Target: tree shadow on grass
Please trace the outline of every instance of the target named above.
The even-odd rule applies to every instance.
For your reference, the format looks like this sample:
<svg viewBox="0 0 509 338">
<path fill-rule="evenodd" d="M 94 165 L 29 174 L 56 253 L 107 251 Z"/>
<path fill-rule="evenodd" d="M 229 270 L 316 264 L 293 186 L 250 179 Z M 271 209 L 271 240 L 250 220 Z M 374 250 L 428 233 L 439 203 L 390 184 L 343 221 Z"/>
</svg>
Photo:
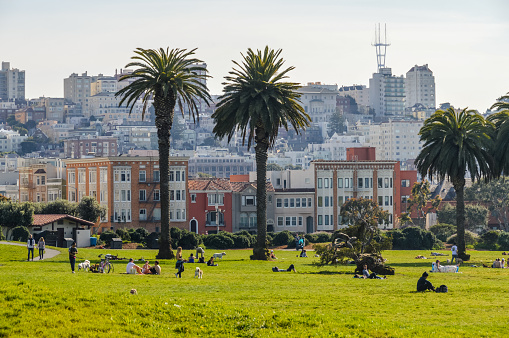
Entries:
<svg viewBox="0 0 509 338">
<path fill-rule="evenodd" d="M 339 271 L 319 271 L 315 272 L 305 272 L 301 274 L 309 274 L 326 275 L 352 275 L 352 276 L 356 273 L 351 272 Z"/>
<path fill-rule="evenodd" d="M 398 263 L 387 263 L 387 265 L 394 267 L 422 267 L 431 269 L 432 263 L 434 261 L 429 260 L 428 262 L 418 262 Z M 442 265 L 446 265 L 449 263 L 444 262 L 440 262 L 444 264 Z"/>
</svg>

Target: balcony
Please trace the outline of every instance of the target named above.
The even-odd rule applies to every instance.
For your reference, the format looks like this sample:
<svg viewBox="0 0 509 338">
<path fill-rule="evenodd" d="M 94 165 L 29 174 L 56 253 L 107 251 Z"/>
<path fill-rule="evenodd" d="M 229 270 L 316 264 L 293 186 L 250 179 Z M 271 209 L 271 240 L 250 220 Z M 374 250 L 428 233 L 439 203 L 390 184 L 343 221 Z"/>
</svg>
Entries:
<svg viewBox="0 0 509 338">
<path fill-rule="evenodd" d="M 224 227 L 226 226 L 223 222 L 218 224 L 215 222 L 207 222 L 206 221 L 205 226 L 215 227 L 219 226 L 220 227 Z"/>
<path fill-rule="evenodd" d="M 239 224 L 239 229 L 255 229 L 257 228 L 257 224 L 255 223 L 253 224 L 252 222 L 251 224 L 247 222 L 242 222 L 240 223 Z"/>
</svg>

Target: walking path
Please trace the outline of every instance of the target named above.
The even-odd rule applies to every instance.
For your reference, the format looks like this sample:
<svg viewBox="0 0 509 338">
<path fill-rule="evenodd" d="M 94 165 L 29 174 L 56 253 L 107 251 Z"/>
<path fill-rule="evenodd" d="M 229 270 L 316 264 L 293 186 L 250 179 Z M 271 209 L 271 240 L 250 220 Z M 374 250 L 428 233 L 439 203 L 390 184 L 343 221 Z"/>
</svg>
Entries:
<svg viewBox="0 0 509 338">
<path fill-rule="evenodd" d="M 60 254 L 60 251 L 46 248 L 45 251 L 44 255 L 44 259 L 47 259 L 52 258 Z M 21 246 L 26 247 L 26 244 L 15 243 L 3 241 L 0 241 L 0 244 L 9 245 Z M 34 250 L 34 261 L 38 261 L 39 259 L 38 250 L 36 247 Z"/>
</svg>

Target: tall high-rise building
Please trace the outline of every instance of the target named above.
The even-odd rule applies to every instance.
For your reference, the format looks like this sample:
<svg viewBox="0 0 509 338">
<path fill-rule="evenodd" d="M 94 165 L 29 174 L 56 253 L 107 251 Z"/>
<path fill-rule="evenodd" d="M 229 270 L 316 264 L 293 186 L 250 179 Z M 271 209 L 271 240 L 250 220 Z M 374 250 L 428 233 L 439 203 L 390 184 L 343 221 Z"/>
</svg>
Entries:
<svg viewBox="0 0 509 338">
<path fill-rule="evenodd" d="M 435 89 L 435 79 L 432 72 L 429 68 L 427 64 L 422 66 L 414 65 L 406 74 L 405 86 L 406 94 L 406 98 L 405 107 L 411 107 L 417 104 L 421 104 L 427 108 L 432 108 L 433 110 L 436 106 Z"/>
<path fill-rule="evenodd" d="M 25 71 L 17 69 L 10 69 L 10 62 L 2 62 L 2 66 L 0 72 L 0 100 L 4 100 L 6 101 L 18 99 L 25 100 Z"/>
<path fill-rule="evenodd" d="M 403 115 L 405 110 L 405 78 L 402 76 L 398 77 L 392 74 L 391 68 L 380 68 L 378 72 L 373 74 L 373 76 L 370 80 L 369 84 L 370 96 L 369 94 L 370 102 L 370 106 L 375 112 L 376 116 L 392 116 Z"/>
<path fill-rule="evenodd" d="M 66 101 L 78 104 L 85 108 L 86 106 L 86 99 L 90 96 L 91 90 L 91 84 L 94 79 L 85 72 L 81 76 L 75 73 L 71 74 L 68 78 L 64 79 L 64 97 Z"/>
</svg>

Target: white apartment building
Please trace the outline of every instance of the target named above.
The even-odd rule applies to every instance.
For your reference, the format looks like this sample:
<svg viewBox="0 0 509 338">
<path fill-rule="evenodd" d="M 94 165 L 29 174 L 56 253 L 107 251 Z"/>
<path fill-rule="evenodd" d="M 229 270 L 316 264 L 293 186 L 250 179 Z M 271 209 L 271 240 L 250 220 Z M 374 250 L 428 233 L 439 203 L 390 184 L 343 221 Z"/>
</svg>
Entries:
<svg viewBox="0 0 509 338">
<path fill-rule="evenodd" d="M 358 105 L 369 106 L 370 104 L 369 97 L 370 93 L 369 92 L 369 88 L 366 87 L 366 85 L 355 85 L 351 86 L 342 86 L 338 91 L 340 96 L 349 96 L 355 99 L 355 100 Z"/>
<path fill-rule="evenodd" d="M 326 151 L 330 153 L 330 160 L 347 160 L 346 151 L 347 148 L 361 147 L 365 146 L 366 142 L 366 137 L 359 135 L 338 135 L 337 133 L 333 133 L 335 134 L 321 144 L 312 144 L 308 145 L 307 149 L 311 152 L 316 151 Z"/>
<path fill-rule="evenodd" d="M 119 108 L 119 104 L 122 98 L 115 96 L 115 92 L 101 92 L 86 99 L 88 109 L 84 110 L 84 115 L 89 117 L 94 116 L 101 118 L 103 123 L 107 123 L 116 120 L 122 120 L 131 122 L 142 121 L 142 115 L 143 103 L 138 100 L 131 114 L 129 109 L 125 104 Z M 145 116 L 146 119 L 149 116 Z"/>
<path fill-rule="evenodd" d="M 376 158 L 380 160 L 388 160 L 405 161 L 415 159 L 422 148 L 423 142 L 421 142 L 418 133 L 423 124 L 423 121 L 391 121 L 385 123 L 369 125 L 369 137 L 368 146 L 376 148 Z"/>
<path fill-rule="evenodd" d="M 17 151 L 21 150 L 21 142 L 26 140 L 28 136 L 21 136 L 18 132 L 11 130 L 0 129 L 0 152 L 8 152 Z"/>
<path fill-rule="evenodd" d="M 309 115 L 314 123 L 325 123 L 329 121 L 330 117 L 336 110 L 336 97 L 338 93 L 336 85 L 332 87 L 329 85 L 322 85 L 319 83 L 308 83 L 308 85 L 301 87 L 298 91 L 301 95 L 300 100 L 305 112 Z M 329 88 L 336 88 L 335 91 Z"/>
<path fill-rule="evenodd" d="M 10 69 L 10 62 L 2 62 L 2 66 L 0 70 L 0 100 L 8 101 L 18 99 L 25 99 L 25 71 L 17 69 Z"/>
<path fill-rule="evenodd" d="M 101 74 L 99 74 L 97 78 L 93 79 L 93 80 L 90 85 L 90 96 L 93 96 L 100 93 L 105 93 L 107 92 L 112 93 L 116 93 L 117 89 L 117 78 L 115 77 L 106 77 Z"/>
<path fill-rule="evenodd" d="M 419 103 L 428 108 L 434 109 L 436 107 L 435 86 L 435 79 L 431 70 L 429 69 L 428 64 L 421 66 L 415 65 L 406 73 L 405 86 L 406 98 L 405 107 L 411 107 Z"/>
<path fill-rule="evenodd" d="M 375 110 L 376 116 L 394 116 L 403 115 L 405 111 L 405 78 L 402 76 L 398 77 L 393 75 L 391 68 L 381 68 L 378 73 L 374 73 L 369 83 L 369 89 L 370 107 Z"/>
</svg>

